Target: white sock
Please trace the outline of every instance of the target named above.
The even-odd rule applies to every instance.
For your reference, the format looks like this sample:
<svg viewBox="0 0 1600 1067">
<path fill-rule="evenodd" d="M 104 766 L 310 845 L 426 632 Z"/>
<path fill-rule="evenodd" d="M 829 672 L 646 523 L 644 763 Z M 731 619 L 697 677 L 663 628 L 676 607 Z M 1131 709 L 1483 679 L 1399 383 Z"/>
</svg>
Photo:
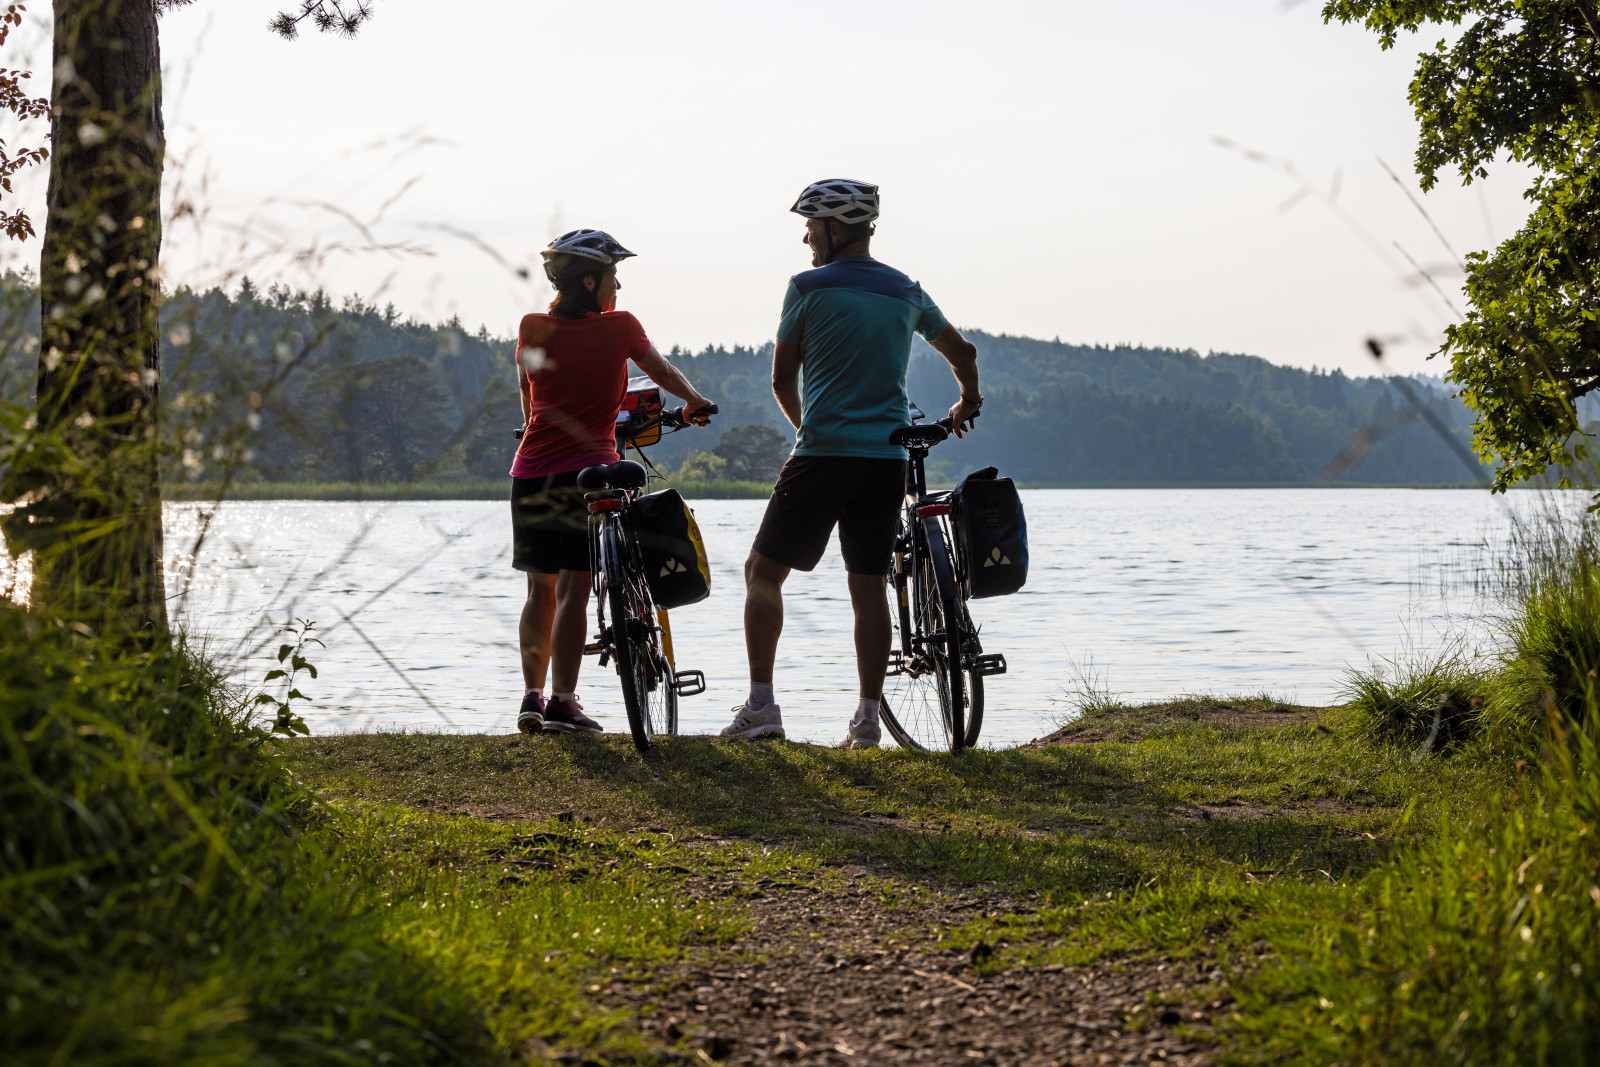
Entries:
<svg viewBox="0 0 1600 1067">
<path fill-rule="evenodd" d="M 542 702 L 544 698 L 544 692 L 542 688 L 535 689 L 527 689 L 525 692 L 525 696 L 531 695 L 537 697 Z"/>
<path fill-rule="evenodd" d="M 569 703 L 573 703 L 576 694 L 573 691 L 568 693 L 552 693 L 552 699 L 559 700 Z"/>
<path fill-rule="evenodd" d="M 754 711 L 775 703 L 774 687 L 772 682 L 761 683 L 752 681 L 749 696 L 746 703 L 747 709 Z"/>
<path fill-rule="evenodd" d="M 858 705 L 852 720 L 852 726 L 870 722 L 876 724 L 879 718 L 880 700 L 874 699 L 862 698 L 858 701 Z"/>
</svg>

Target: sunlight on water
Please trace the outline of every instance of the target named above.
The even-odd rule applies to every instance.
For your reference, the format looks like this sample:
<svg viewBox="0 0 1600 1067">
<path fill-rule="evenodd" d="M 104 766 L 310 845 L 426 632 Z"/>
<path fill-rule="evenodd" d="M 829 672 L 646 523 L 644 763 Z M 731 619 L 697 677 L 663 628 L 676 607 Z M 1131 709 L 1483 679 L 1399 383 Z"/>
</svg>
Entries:
<svg viewBox="0 0 1600 1067">
<path fill-rule="evenodd" d="M 1091 665 L 1107 689 L 1131 701 L 1192 693 L 1260 693 L 1306 703 L 1332 701 L 1344 668 L 1435 641 L 1470 612 L 1487 545 L 1503 543 L 1509 506 L 1528 511 L 1539 498 L 1468 491 L 1309 490 L 1042 490 L 1025 492 L 1033 566 L 1026 589 L 1011 597 L 972 602 L 987 650 L 1005 653 L 1011 673 L 989 679 L 983 743 L 1008 746 L 1041 735 L 1069 710 L 1074 663 Z M 317 621 L 326 647 L 312 652 L 322 677 L 305 688 L 314 701 L 304 714 L 314 731 L 404 728 L 510 732 L 521 691 L 515 636 L 525 579 L 510 568 L 508 505 L 494 501 L 349 503 L 233 502 L 216 509 L 197 559 L 191 547 L 209 506 L 168 505 L 169 593 L 183 593 L 179 615 L 214 651 L 244 664 L 239 680 L 254 683 L 271 667 L 280 627 L 297 617 Z M 837 741 L 854 706 L 855 676 L 848 595 L 836 545 L 813 574 L 794 574 L 786 588 L 786 623 L 775 682 L 790 737 L 815 742 Z M 741 567 L 765 504 L 760 501 L 695 501 L 714 571 L 711 599 L 672 613 L 679 665 L 705 671 L 709 690 L 682 703 L 684 732 L 715 732 L 745 695 Z M 627 730 L 615 676 L 587 660 L 579 692 L 588 710 L 610 730 Z"/>
</svg>

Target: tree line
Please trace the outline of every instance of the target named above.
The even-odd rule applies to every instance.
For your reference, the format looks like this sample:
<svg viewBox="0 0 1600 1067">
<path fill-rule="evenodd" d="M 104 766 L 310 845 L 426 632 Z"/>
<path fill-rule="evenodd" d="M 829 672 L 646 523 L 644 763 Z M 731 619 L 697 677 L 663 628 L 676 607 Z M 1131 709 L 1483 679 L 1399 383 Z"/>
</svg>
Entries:
<svg viewBox="0 0 1600 1067">
<path fill-rule="evenodd" d="M 429 324 L 357 299 L 255 286 L 246 278 L 237 291 L 179 289 L 162 303 L 160 365 L 171 444 L 161 459 L 164 480 L 215 483 L 226 476 L 271 482 L 384 484 L 500 478 L 507 474 L 520 415 L 509 340 L 455 321 Z M 1434 484 L 1472 481 L 1472 472 L 1390 381 L 1287 367 L 1249 356 L 1129 346 L 1087 346 L 970 331 L 978 347 L 987 402 L 976 434 L 935 451 L 934 472 L 950 478 L 991 462 L 1024 482 L 1041 485 L 1304 484 L 1313 483 Z M 662 469 L 699 480 L 772 478 L 792 438 L 768 388 L 771 345 L 672 351 L 669 357 L 720 405 L 720 434 L 669 434 L 649 455 Z M 15 401 L 30 383 L 38 293 L 27 277 L 11 275 L 4 281 L 8 329 L 0 382 Z M 953 399 L 953 385 L 939 357 L 919 341 L 909 373 L 911 399 L 937 418 Z M 1464 445 L 1470 438 L 1470 413 L 1435 381 L 1411 378 L 1411 390 Z"/>
</svg>

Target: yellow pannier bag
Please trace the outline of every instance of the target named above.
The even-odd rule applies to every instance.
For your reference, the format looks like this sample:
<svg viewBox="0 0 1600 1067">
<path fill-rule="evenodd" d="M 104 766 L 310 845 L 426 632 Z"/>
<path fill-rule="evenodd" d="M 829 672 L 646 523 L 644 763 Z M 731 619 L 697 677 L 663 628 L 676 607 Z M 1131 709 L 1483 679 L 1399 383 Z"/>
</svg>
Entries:
<svg viewBox="0 0 1600 1067">
<path fill-rule="evenodd" d="M 710 568 L 702 537 L 692 511 L 677 489 L 668 489 L 636 498 L 628 512 L 628 524 L 640 547 L 645 574 L 656 607 L 669 609 L 685 606 L 704 600 L 710 593 Z"/>
</svg>

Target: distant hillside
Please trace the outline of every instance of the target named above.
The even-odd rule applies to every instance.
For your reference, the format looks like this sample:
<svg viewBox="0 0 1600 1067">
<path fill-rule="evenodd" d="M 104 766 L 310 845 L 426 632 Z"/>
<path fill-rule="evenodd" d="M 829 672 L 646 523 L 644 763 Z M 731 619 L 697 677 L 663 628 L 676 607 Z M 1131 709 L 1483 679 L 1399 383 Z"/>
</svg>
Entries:
<svg viewBox="0 0 1600 1067">
<path fill-rule="evenodd" d="M 170 425 L 185 424 L 187 441 L 172 454 L 168 477 L 201 482 L 216 478 L 216 455 L 248 448 L 252 477 L 272 481 L 370 483 L 503 477 L 515 445 L 510 432 L 520 420 L 508 338 L 467 331 L 457 322 L 425 324 L 351 298 L 336 304 L 325 295 L 246 287 L 241 293 L 178 291 L 163 308 L 163 393 Z M 973 331 L 987 402 L 977 433 L 936 450 L 936 471 L 952 477 L 988 463 L 1035 485 L 1310 484 L 1326 473 L 1334 483 L 1437 484 L 1470 480 L 1459 459 L 1386 380 L 1282 367 L 1252 356 L 1123 346 L 1083 346 Z M 672 351 L 671 357 L 721 409 L 720 427 L 760 423 L 788 432 L 769 388 L 771 347 Z M 0 392 L 15 400 L 27 395 L 37 354 L 37 299 L 26 279 L 6 277 L 0 316 Z M 956 387 L 942 359 L 918 340 L 909 376 L 911 398 L 935 418 L 955 399 Z M 1463 443 L 1468 439 L 1469 413 L 1433 380 L 1417 379 L 1415 391 Z M 650 455 L 668 469 L 716 443 L 715 432 L 670 435 Z"/>
<path fill-rule="evenodd" d="M 968 331 L 978 348 L 986 406 L 976 434 L 941 446 L 934 455 L 954 473 L 993 463 L 1024 481 L 1052 485 L 1310 483 L 1339 456 L 1348 462 L 1332 479 L 1335 483 L 1430 484 L 1470 482 L 1471 475 L 1448 445 L 1414 413 L 1393 385 L 1382 378 L 1357 378 L 1275 365 L 1257 357 L 1123 346 L 1085 346 Z M 754 350 L 741 348 L 672 353 L 673 360 L 737 422 L 755 421 L 786 428 L 768 389 L 771 345 Z M 943 359 L 918 339 L 908 381 L 912 400 L 936 418 L 956 399 L 956 386 Z M 1470 415 L 1435 379 L 1421 379 L 1414 391 L 1465 444 L 1470 438 Z M 1369 439 L 1367 449 L 1349 452 L 1355 441 Z M 682 450 L 690 443 L 681 439 L 669 444 Z"/>
</svg>

